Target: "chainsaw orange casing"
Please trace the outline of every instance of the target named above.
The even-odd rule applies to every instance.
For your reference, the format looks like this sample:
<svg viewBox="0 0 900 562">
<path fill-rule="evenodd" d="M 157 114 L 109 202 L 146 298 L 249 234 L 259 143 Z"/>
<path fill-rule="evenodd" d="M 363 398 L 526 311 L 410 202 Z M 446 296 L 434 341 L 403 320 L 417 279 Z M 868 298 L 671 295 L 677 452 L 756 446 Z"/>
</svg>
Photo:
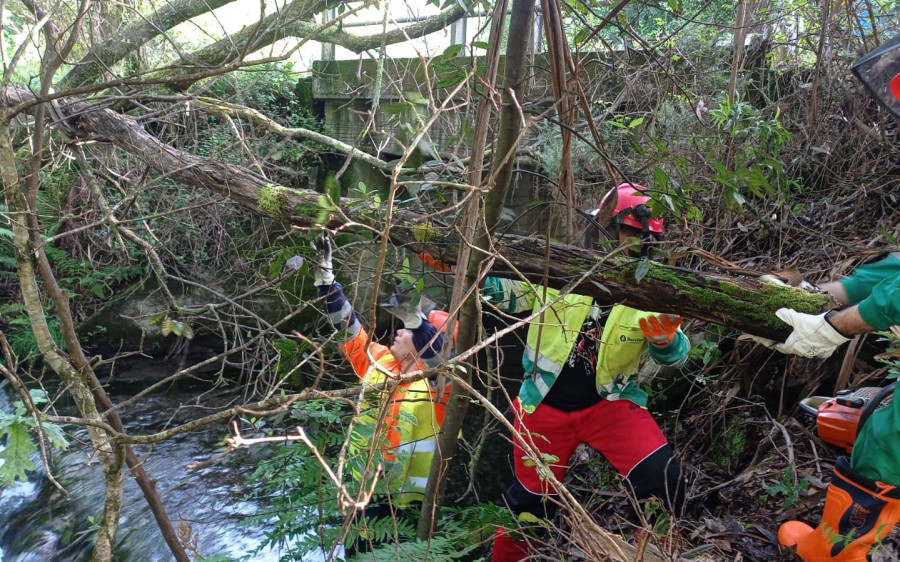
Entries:
<svg viewBox="0 0 900 562">
<path fill-rule="evenodd" d="M 855 405 L 842 404 L 840 398 L 833 398 L 819 405 L 816 418 L 818 435 L 826 442 L 841 447 L 848 453 L 852 452 L 853 446 L 856 439 L 859 421 L 865 404 Z"/>
<path fill-rule="evenodd" d="M 859 422 L 866 405 L 880 389 L 876 387 L 865 387 L 852 391 L 841 391 L 835 398 L 817 397 L 812 397 L 801 402 L 807 411 L 814 410 L 818 435 L 828 443 L 842 448 L 848 453 L 852 452 L 853 446 L 857 437 Z"/>
</svg>

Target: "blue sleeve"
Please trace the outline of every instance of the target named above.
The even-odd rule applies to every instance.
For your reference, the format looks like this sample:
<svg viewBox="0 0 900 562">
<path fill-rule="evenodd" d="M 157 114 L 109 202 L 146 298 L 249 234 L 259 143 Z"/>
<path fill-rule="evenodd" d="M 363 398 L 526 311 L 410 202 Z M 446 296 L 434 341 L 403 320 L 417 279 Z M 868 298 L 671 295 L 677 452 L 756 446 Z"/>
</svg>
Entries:
<svg viewBox="0 0 900 562">
<path fill-rule="evenodd" d="M 340 283 L 335 281 L 331 286 L 323 285 L 317 287 L 317 293 L 320 299 L 324 299 L 323 309 L 335 329 L 340 330 L 346 325 L 348 337 L 353 337 L 359 332 L 361 325 L 356 316 L 355 312 L 343 293 L 342 286 Z"/>
</svg>

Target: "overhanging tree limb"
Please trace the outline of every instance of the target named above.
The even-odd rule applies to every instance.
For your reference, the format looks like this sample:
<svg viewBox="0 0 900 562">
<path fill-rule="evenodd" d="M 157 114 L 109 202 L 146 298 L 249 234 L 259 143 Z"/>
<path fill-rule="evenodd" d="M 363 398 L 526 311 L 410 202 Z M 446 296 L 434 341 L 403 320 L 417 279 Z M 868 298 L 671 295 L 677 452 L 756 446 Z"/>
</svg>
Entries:
<svg viewBox="0 0 900 562">
<path fill-rule="evenodd" d="M 97 82 L 102 74 L 138 48 L 176 25 L 230 3 L 235 0 L 171 0 L 158 10 L 146 16 L 138 18 L 135 22 L 119 30 L 91 49 L 69 72 L 60 82 L 59 89 L 68 89 Z"/>
<path fill-rule="evenodd" d="M 623 303 L 641 309 L 678 313 L 688 317 L 719 324 L 747 333 L 782 340 L 790 333 L 790 328 L 773 315 L 778 308 L 790 307 L 803 312 L 820 312 L 829 306 L 829 296 L 789 288 L 763 284 L 754 279 L 738 278 L 670 267 L 652 263 L 643 279 L 636 281 L 637 261 L 621 258 L 604 267 L 587 282 L 576 288 L 578 293 L 593 296 L 606 303 Z M 226 195 L 252 211 L 304 228 L 323 226 L 337 227 L 344 222 L 346 217 L 369 223 L 376 220 L 375 211 L 363 201 L 343 198 L 340 203 L 341 209 L 329 212 L 324 225 L 317 225 L 316 219 L 320 212 L 319 193 L 274 185 L 264 177 L 243 167 L 181 151 L 159 141 L 133 120 L 107 109 L 93 107 L 81 101 L 69 99 L 60 105 L 66 126 L 79 134 L 94 134 L 112 143 L 177 181 Z M 548 248 L 541 239 L 505 235 L 497 238 L 494 249 L 507 261 L 496 260 L 493 272 L 499 275 L 524 277 L 538 284 L 543 277 L 545 252 L 549 257 L 549 286 L 563 288 L 600 259 L 594 251 L 553 243 Z M 390 235 L 392 242 L 416 252 L 426 251 L 450 264 L 455 264 L 459 242 L 451 227 L 426 222 L 416 213 L 406 212 L 397 216 Z M 7 104 L 26 101 L 29 92 L 19 90 L 8 94 Z"/>
<path fill-rule="evenodd" d="M 335 44 L 356 53 L 376 48 L 383 44 L 388 45 L 400 43 L 436 32 L 465 16 L 467 9 L 455 3 L 445 11 L 419 22 L 380 33 L 366 36 L 347 33 L 333 21 L 322 25 L 304 20 L 312 11 L 306 9 L 300 17 L 286 18 L 284 14 L 274 14 L 264 19 L 258 24 L 245 29 L 197 51 L 181 62 L 177 71 L 167 70 L 167 75 L 176 77 L 175 82 L 183 89 L 195 80 L 191 75 L 199 69 L 211 68 L 243 59 L 246 55 L 273 45 L 276 41 L 293 38 L 304 42 L 313 39 L 320 42 Z M 182 75 L 188 76 L 187 80 L 180 81 L 176 78 Z"/>
<path fill-rule="evenodd" d="M 248 107 L 229 103 L 212 98 L 198 97 L 191 101 L 192 105 L 206 113 L 222 117 L 240 117 L 279 136 L 287 138 L 299 138 L 320 143 L 336 151 L 363 162 L 385 172 L 391 172 L 397 165 L 385 161 L 347 144 L 326 135 L 308 129 L 285 127 L 256 110 Z M 401 169 L 401 173 L 414 173 L 415 169 Z"/>
<path fill-rule="evenodd" d="M 234 61 L 286 38 L 312 39 L 335 44 L 359 54 L 383 43 L 396 44 L 436 32 L 465 16 L 468 8 L 456 3 L 443 11 L 424 20 L 390 30 L 386 34 L 356 35 L 348 33 L 335 24 L 329 27 L 310 22 L 311 17 L 325 9 L 328 3 L 322 0 L 295 0 L 285 8 L 267 16 L 219 41 L 191 53 L 184 54 L 176 70 L 170 68 L 165 71 L 169 77 L 186 76 L 189 81 L 197 80 L 196 68 L 211 68 Z M 165 6 L 125 27 L 96 46 L 60 81 L 59 90 L 98 83 L 103 75 L 135 50 L 179 24 L 228 4 L 234 0 L 170 0 Z"/>
<path fill-rule="evenodd" d="M 404 27 L 392 29 L 383 34 L 379 34 L 363 36 L 348 33 L 342 29 L 330 28 L 318 35 L 317 41 L 333 43 L 356 53 L 360 53 L 378 47 L 383 41 L 387 44 L 393 44 L 407 41 L 411 38 L 418 38 L 439 31 L 448 25 L 462 18 L 466 13 L 468 9 L 459 4 L 455 4 L 440 13 Z M 316 28 L 313 24 L 298 22 L 294 28 L 294 36 L 303 37 Z"/>
</svg>

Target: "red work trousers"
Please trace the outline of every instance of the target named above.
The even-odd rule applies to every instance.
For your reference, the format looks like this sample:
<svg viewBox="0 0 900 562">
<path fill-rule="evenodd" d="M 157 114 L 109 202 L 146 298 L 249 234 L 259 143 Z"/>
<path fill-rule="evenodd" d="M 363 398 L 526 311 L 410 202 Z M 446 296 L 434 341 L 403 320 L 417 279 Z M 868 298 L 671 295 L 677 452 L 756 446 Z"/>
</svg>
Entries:
<svg viewBox="0 0 900 562">
<path fill-rule="evenodd" d="M 567 471 L 569 459 L 579 444 L 583 442 L 601 452 L 623 477 L 627 477 L 632 469 L 655 451 L 667 443 L 662 432 L 648 410 L 626 400 L 604 400 L 590 407 L 576 411 L 566 412 L 541 403 L 532 414 L 526 414 L 517 399 L 514 406 L 516 414 L 515 428 L 526 440 L 530 440 L 545 459 L 556 459 L 549 465 L 556 480 L 562 481 Z M 534 494 L 552 494 L 557 493 L 546 480 L 542 480 L 517 440 L 514 440 L 514 461 L 515 475 L 524 488 Z"/>
</svg>

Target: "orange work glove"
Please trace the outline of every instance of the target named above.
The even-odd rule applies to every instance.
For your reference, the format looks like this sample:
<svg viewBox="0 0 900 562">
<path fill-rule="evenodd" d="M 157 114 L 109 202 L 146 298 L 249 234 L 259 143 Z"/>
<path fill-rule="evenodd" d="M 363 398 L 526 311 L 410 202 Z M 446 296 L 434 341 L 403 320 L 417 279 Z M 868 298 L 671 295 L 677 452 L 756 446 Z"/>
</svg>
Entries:
<svg viewBox="0 0 900 562">
<path fill-rule="evenodd" d="M 674 338 L 676 332 L 682 324 L 683 321 L 681 316 L 673 314 L 660 314 L 646 318 L 639 319 L 639 324 L 646 338 L 653 344 L 660 347 L 669 344 Z"/>
<path fill-rule="evenodd" d="M 433 270 L 443 273 L 452 273 L 454 268 L 439 259 L 435 258 L 425 251 L 421 253 L 417 254 L 417 257 Z"/>
</svg>

